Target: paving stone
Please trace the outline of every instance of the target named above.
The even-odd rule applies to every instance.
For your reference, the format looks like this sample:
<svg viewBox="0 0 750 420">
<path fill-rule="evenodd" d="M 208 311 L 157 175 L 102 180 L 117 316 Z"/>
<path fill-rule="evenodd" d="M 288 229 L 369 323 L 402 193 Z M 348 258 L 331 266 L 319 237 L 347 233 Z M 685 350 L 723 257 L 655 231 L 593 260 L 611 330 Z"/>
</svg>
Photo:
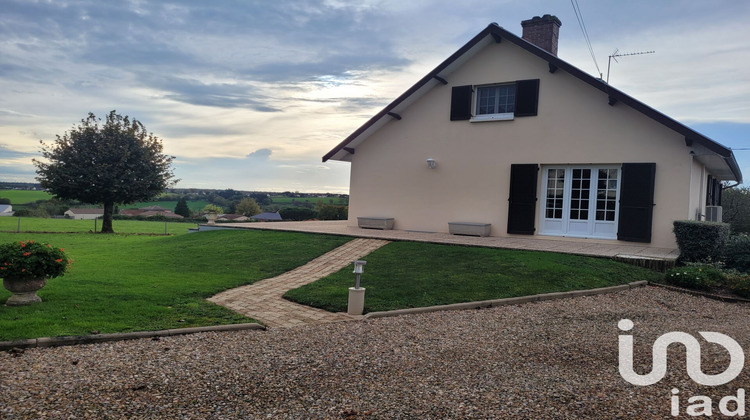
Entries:
<svg viewBox="0 0 750 420">
<path fill-rule="evenodd" d="M 250 285 L 243 286 L 223 292 L 212 297 L 208 300 L 258 320 L 270 327 L 289 327 L 302 325 L 355 320 L 361 318 L 341 313 L 332 313 L 287 301 L 281 298 L 287 291 L 315 281 L 341 269 L 390 242 L 389 241 L 376 239 L 357 238 L 311 261 L 307 264 L 273 278 L 265 279 Z"/>
</svg>

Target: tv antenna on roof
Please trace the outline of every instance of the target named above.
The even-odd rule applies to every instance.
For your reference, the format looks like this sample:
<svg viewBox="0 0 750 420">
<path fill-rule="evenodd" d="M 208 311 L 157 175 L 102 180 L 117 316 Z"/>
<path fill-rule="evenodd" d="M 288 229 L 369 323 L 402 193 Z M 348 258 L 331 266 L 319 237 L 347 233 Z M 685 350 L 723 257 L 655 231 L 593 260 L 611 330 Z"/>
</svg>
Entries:
<svg viewBox="0 0 750 420">
<path fill-rule="evenodd" d="M 618 62 L 617 58 L 619 57 L 639 55 L 656 53 L 653 51 L 649 51 L 630 53 L 625 53 L 623 54 L 619 53 L 619 49 L 615 49 L 615 50 L 608 58 L 607 76 L 606 83 L 609 84 L 610 66 L 612 58 L 617 62 Z"/>
</svg>

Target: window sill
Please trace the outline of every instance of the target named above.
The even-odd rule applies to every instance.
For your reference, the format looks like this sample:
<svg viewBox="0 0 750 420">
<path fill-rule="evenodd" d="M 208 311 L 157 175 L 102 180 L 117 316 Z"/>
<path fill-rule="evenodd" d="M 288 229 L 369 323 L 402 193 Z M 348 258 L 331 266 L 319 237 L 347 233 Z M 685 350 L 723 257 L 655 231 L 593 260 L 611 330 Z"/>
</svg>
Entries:
<svg viewBox="0 0 750 420">
<path fill-rule="evenodd" d="M 514 120 L 514 113 L 504 113 L 502 114 L 492 114 L 473 116 L 470 120 L 470 122 L 478 122 L 499 121 L 507 121 Z"/>
</svg>

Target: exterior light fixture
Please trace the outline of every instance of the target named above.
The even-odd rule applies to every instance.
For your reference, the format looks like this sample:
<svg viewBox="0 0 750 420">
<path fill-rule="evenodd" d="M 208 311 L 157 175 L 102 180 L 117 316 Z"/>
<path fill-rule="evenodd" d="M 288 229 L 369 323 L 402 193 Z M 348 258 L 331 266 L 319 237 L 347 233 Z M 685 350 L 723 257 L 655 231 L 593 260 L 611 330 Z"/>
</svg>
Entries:
<svg viewBox="0 0 750 420">
<path fill-rule="evenodd" d="M 355 287 L 355 288 L 359 289 L 360 287 L 360 277 L 364 270 L 364 265 L 366 265 L 366 261 L 360 260 L 358 260 L 353 262 L 354 266 L 354 270 L 353 273 L 356 274 Z"/>
<path fill-rule="evenodd" d="M 437 164 L 434 158 L 429 158 L 425 161 L 427 162 L 427 167 L 430 169 L 435 169 L 437 165 Z"/>
<path fill-rule="evenodd" d="M 350 315 L 362 315 L 364 310 L 364 300 L 365 288 L 360 287 L 360 277 L 364 270 L 363 268 L 367 261 L 359 260 L 353 262 L 354 266 L 354 270 L 353 272 L 356 276 L 355 287 L 349 287 L 349 293 L 347 313 Z"/>
</svg>

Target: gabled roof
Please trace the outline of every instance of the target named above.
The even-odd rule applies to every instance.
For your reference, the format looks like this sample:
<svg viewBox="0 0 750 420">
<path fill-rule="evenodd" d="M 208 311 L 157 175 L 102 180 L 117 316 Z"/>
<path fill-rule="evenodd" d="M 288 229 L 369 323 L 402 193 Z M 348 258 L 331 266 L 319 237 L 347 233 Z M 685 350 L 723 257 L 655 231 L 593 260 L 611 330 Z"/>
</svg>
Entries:
<svg viewBox="0 0 750 420">
<path fill-rule="evenodd" d="M 606 94 L 610 104 L 623 103 L 661 124 L 684 136 L 687 145 L 699 144 L 711 153 L 697 153 L 695 157 L 712 170 L 715 177 L 724 180 L 742 181 L 742 175 L 731 149 L 718 143 L 624 93 L 601 80 L 590 75 L 550 53 L 506 30 L 496 24 L 492 23 L 414 85 L 350 135 L 322 158 L 323 163 L 330 159 L 348 161 L 358 145 L 381 127 L 394 118 L 400 119 L 399 113 L 434 87 L 446 83 L 449 75 L 490 43 L 508 41 L 548 62 L 550 71 L 564 71 Z"/>
<path fill-rule="evenodd" d="M 282 218 L 278 212 L 273 213 L 269 212 L 265 212 L 254 216 L 250 217 L 251 219 L 260 220 L 275 220 L 279 221 L 283 219 Z"/>
</svg>

